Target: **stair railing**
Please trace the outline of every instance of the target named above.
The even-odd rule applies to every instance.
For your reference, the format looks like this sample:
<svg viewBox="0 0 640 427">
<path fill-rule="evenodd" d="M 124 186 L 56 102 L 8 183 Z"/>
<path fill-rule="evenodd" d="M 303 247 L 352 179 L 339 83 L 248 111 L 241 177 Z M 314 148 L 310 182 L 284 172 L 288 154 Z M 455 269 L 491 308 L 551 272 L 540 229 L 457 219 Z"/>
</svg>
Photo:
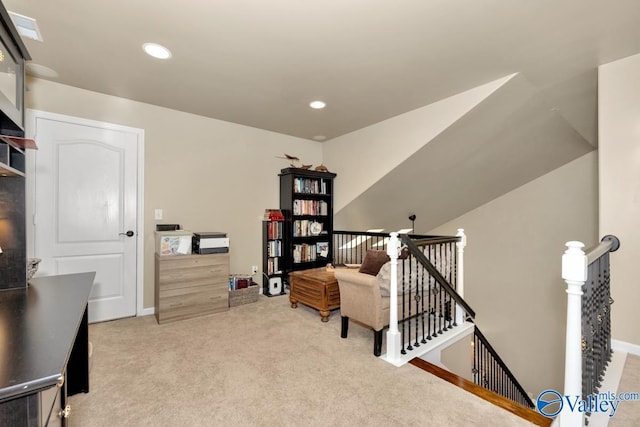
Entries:
<svg viewBox="0 0 640 427">
<path fill-rule="evenodd" d="M 475 312 L 464 299 L 461 294 L 463 281 L 463 254 L 466 238 L 463 230 L 459 229 L 456 237 L 437 239 L 432 238 L 418 239 L 403 234 L 399 240 L 397 234 L 392 232 L 387 247 L 387 253 L 391 259 L 390 316 L 389 330 L 387 334 L 387 350 L 386 359 L 392 363 L 397 363 L 404 354 L 468 320 L 472 322 L 475 317 Z M 473 347 L 473 365 L 472 370 L 474 382 L 483 387 L 526 407 L 533 408 L 533 403 L 521 385 L 480 330 L 475 325 Z M 409 256 L 400 263 L 398 256 L 401 245 L 407 249 Z M 405 310 L 407 296 L 412 302 L 408 306 L 422 304 L 422 308 L 417 308 L 415 312 Z M 420 286 L 407 288 L 406 281 L 412 283 L 417 280 Z M 440 243 L 457 245 L 454 250 L 451 246 L 441 246 Z M 398 294 L 404 299 L 398 302 Z M 409 320 L 400 323 L 399 318 Z M 425 315 L 427 320 L 426 328 L 424 324 Z M 398 277 L 403 280 L 398 284 Z M 403 311 L 399 314 L 398 307 Z"/>
<path fill-rule="evenodd" d="M 611 326 L 610 307 L 613 302 L 610 295 L 610 280 L 609 253 L 617 250 L 621 244 L 616 236 L 607 235 L 596 247 L 583 251 L 584 244 L 577 241 L 566 242 L 567 249 L 562 257 L 562 277 L 567 284 L 567 313 L 564 396 L 581 396 L 584 400 L 589 395 L 597 393 L 603 379 L 606 367 L 611 359 Z M 582 426 L 587 420 L 589 413 L 584 414 L 578 411 L 572 411 L 566 404 L 559 416 L 560 425 L 564 427 Z"/>
<path fill-rule="evenodd" d="M 463 229 L 459 229 L 456 236 L 412 235 L 399 235 L 395 233 L 348 231 L 335 230 L 333 234 L 333 264 L 337 266 L 352 264 L 361 264 L 368 250 L 385 250 L 390 258 L 390 320 L 387 336 L 386 360 L 398 366 L 402 364 L 402 360 L 417 354 L 432 340 L 460 325 L 475 318 L 475 312 L 464 299 L 464 249 L 466 245 L 466 236 Z M 474 325 L 473 366 L 470 366 L 475 383 L 515 402 L 530 408 L 534 406 L 522 387 L 485 337 Z"/>
<path fill-rule="evenodd" d="M 472 371 L 474 383 L 494 392 L 515 402 L 533 409 L 535 405 L 521 385 L 480 330 L 475 326 L 474 332 L 473 351 L 473 369 Z"/>
</svg>

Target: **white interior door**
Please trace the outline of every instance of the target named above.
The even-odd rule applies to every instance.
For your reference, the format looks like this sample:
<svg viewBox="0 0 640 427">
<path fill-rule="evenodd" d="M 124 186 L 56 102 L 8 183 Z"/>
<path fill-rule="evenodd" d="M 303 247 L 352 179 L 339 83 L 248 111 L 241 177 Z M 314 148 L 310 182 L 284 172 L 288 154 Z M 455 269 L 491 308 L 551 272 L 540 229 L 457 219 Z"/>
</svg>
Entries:
<svg viewBox="0 0 640 427">
<path fill-rule="evenodd" d="M 136 315 L 137 269 L 138 148 L 142 137 L 142 130 L 62 116 L 35 113 L 34 132 L 38 149 L 35 153 L 33 255 L 42 259 L 37 274 L 39 276 L 95 271 L 96 276 L 89 303 L 89 322 L 95 322 Z"/>
</svg>

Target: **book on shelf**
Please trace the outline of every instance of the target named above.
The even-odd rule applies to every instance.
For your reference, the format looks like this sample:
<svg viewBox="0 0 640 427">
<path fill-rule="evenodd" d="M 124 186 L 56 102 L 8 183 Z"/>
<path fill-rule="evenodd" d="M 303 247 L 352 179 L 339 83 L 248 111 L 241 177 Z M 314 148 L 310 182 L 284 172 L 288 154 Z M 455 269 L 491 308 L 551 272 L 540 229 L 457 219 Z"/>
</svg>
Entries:
<svg viewBox="0 0 640 427">
<path fill-rule="evenodd" d="M 267 243 L 267 256 L 270 257 L 278 257 L 282 255 L 282 242 L 279 240 L 274 240 Z"/>
<path fill-rule="evenodd" d="M 308 244 L 304 243 L 306 244 L 294 245 L 293 250 L 293 259 L 294 263 L 312 262 L 316 260 L 316 244 Z"/>
<path fill-rule="evenodd" d="M 328 215 L 328 205 L 326 201 L 320 200 L 315 200 L 295 199 L 293 202 L 293 215 L 307 215 L 324 216 Z"/>
<path fill-rule="evenodd" d="M 327 242 L 317 242 L 316 245 L 316 250 L 317 256 L 325 258 L 328 257 L 329 247 L 329 243 Z"/>
<path fill-rule="evenodd" d="M 283 233 L 283 223 L 279 221 L 272 221 L 267 224 L 267 238 L 270 240 L 282 239 Z"/>
<path fill-rule="evenodd" d="M 327 187 L 325 179 L 304 178 L 300 177 L 296 177 L 294 180 L 294 192 L 304 194 L 327 194 Z"/>
<path fill-rule="evenodd" d="M 243 289 L 251 286 L 252 281 L 252 277 L 248 275 L 230 275 L 228 282 L 228 286 L 229 290 L 234 290 Z"/>
<path fill-rule="evenodd" d="M 274 257 L 272 258 L 268 258 L 267 263 L 267 273 L 269 276 L 277 274 L 281 274 L 282 272 L 279 266 L 279 259 L 278 257 Z"/>
<path fill-rule="evenodd" d="M 301 237 L 316 236 L 322 233 L 324 226 L 322 223 L 312 220 L 295 220 L 293 223 L 293 237 Z"/>
</svg>

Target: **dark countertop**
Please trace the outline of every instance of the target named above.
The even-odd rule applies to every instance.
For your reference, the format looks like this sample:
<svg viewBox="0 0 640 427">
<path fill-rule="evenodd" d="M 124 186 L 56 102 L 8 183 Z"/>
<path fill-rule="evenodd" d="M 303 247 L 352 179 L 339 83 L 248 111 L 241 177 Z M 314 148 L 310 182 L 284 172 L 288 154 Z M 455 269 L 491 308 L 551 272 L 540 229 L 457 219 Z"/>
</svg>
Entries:
<svg viewBox="0 0 640 427">
<path fill-rule="evenodd" d="M 48 388 L 56 384 L 68 361 L 74 341 L 85 311 L 95 276 L 93 272 L 35 278 L 31 279 L 28 287 L 0 291 L 0 402 Z"/>
</svg>

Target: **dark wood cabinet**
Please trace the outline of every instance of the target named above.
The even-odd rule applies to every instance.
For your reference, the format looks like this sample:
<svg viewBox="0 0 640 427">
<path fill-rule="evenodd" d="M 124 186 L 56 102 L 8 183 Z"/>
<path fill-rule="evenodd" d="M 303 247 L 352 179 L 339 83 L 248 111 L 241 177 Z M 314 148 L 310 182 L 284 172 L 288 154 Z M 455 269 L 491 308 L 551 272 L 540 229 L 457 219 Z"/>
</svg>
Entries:
<svg viewBox="0 0 640 427">
<path fill-rule="evenodd" d="M 31 58 L 14 25 L 5 7 L 0 2 L 0 77 L 4 83 L 0 88 L 0 134 L 22 137 L 24 136 L 24 98 L 25 76 L 25 62 Z"/>
<path fill-rule="evenodd" d="M 283 268 L 287 274 L 292 271 L 296 271 L 325 266 L 332 261 L 333 247 L 333 215 L 334 173 L 308 170 L 296 168 L 286 168 L 279 173 L 280 181 L 280 206 L 285 218 L 283 233 Z"/>
</svg>

